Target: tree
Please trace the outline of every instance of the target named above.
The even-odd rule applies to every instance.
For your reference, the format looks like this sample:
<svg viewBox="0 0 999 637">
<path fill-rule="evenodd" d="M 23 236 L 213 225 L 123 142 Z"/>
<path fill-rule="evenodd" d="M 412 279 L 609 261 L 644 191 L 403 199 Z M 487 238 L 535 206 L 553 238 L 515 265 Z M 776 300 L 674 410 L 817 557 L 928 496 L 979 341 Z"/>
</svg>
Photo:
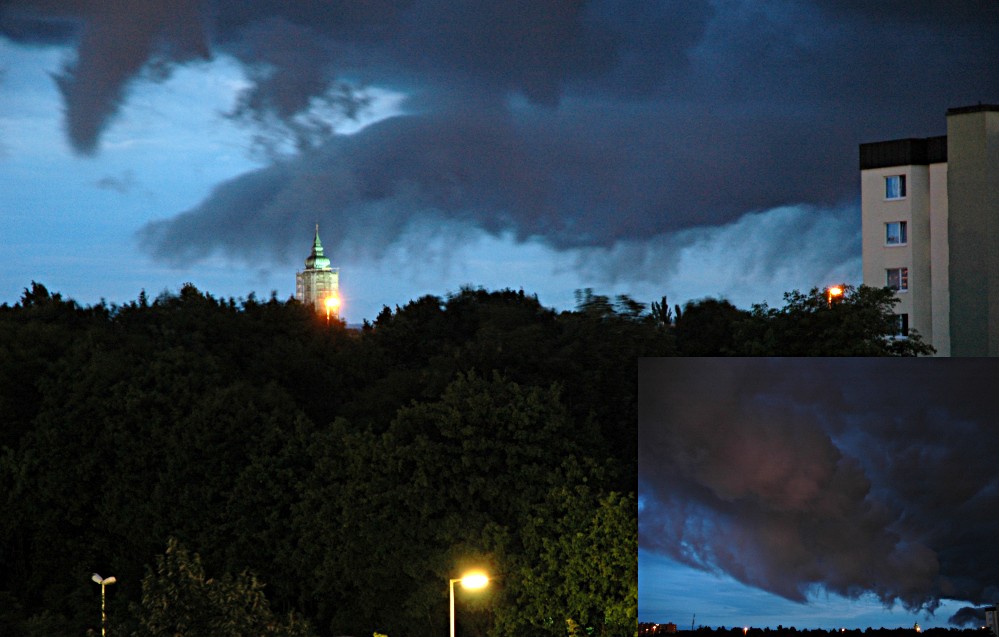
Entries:
<svg viewBox="0 0 999 637">
<path fill-rule="evenodd" d="M 633 490 L 636 468 L 636 357 L 670 352 L 671 328 L 646 314 L 644 305 L 624 296 L 612 299 L 586 292 L 577 311 L 557 313 L 521 291 L 463 290 L 444 299 L 429 296 L 384 314 L 363 334 L 328 327 L 296 302 L 218 300 L 192 286 L 120 307 L 82 308 L 35 283 L 18 307 L 0 306 L 0 476 L 6 515 L 0 526 L 0 596 L 8 622 L 25 634 L 81 633 L 94 624 L 92 571 L 115 575 L 121 583 L 149 579 L 154 606 L 142 611 L 140 586 L 118 585 L 107 604 L 122 635 L 176 594 L 201 615 L 234 605 L 266 603 L 278 616 L 294 608 L 325 633 L 439 634 L 446 618 L 447 579 L 474 561 L 500 576 L 487 590 L 465 599 L 459 620 L 464 635 L 486 635 L 506 610 L 516 578 L 503 576 L 542 556 L 540 538 L 562 531 L 547 524 L 524 536 L 533 515 L 559 504 L 549 493 L 585 485 L 596 493 Z M 196 559 L 170 547 L 159 568 L 151 561 L 166 537 L 179 537 L 200 551 Z M 267 573 L 267 599 L 248 574 L 207 580 L 203 573 Z M 597 507 L 595 495 L 571 512 L 582 526 Z M 591 614 L 563 614 L 592 628 Z"/>
<path fill-rule="evenodd" d="M 737 355 L 743 347 L 738 338 L 739 325 L 750 316 L 749 312 L 737 308 L 726 299 L 707 299 L 687 303 L 682 312 L 679 312 L 675 323 L 675 335 L 679 354 L 685 356 L 702 356 Z"/>
<path fill-rule="evenodd" d="M 584 634 L 607 637 L 635 637 L 637 630 L 637 505 L 634 494 L 609 493 L 604 495 L 579 482 L 570 486 L 562 486 L 551 490 L 544 504 L 537 506 L 523 533 L 527 549 L 510 589 L 514 602 L 497 611 L 497 634 L 510 636 L 531 634 L 546 635 Z"/>
<path fill-rule="evenodd" d="M 445 630 L 447 582 L 469 558 L 494 573 L 505 570 L 509 557 L 523 553 L 521 532 L 535 507 L 543 505 L 550 490 L 585 480 L 598 483 L 610 471 L 581 456 L 597 435 L 590 422 L 575 423 L 568 417 L 557 388 L 525 388 L 495 373 L 488 380 L 472 373 L 458 375 L 440 399 L 402 407 L 384 434 L 353 430 L 343 420 L 316 434 L 307 462 L 316 463 L 314 472 L 302 485 L 302 500 L 295 508 L 295 534 L 301 539 L 300 570 L 316 589 L 323 590 L 325 599 L 350 599 L 351 603 L 316 609 L 313 616 L 336 634 L 361 634 L 376 630 L 414 635 L 439 634 Z M 490 614 L 469 612 L 467 607 L 460 620 L 467 634 L 485 634 Z M 477 597 L 480 601 L 502 599 L 504 578 Z"/>
<path fill-rule="evenodd" d="M 244 637 L 250 635 L 265 637 L 309 637 L 313 634 L 307 622 L 290 613 L 283 621 L 275 617 L 263 592 L 264 585 L 254 576 L 246 572 L 233 576 L 227 573 L 220 579 L 207 578 L 199 554 L 190 554 L 176 539 L 171 538 L 168 542 L 165 554 L 156 557 L 156 571 L 149 570 L 142 583 L 143 591 L 141 605 L 134 610 L 142 630 L 141 635 L 151 637 Z"/>
<path fill-rule="evenodd" d="M 674 319 L 679 320 L 682 316 L 682 311 L 679 305 L 675 305 L 675 317 L 674 310 L 669 307 L 667 296 L 663 295 L 659 302 L 653 301 L 650 305 L 650 317 L 654 324 L 661 328 L 667 328 L 673 324 Z"/>
<path fill-rule="evenodd" d="M 750 320 L 741 323 L 737 331 L 736 341 L 742 343 L 742 355 L 797 356 L 912 356 L 932 354 L 935 350 L 913 329 L 906 337 L 897 336 L 897 319 L 893 309 L 898 300 L 891 288 L 875 288 L 862 285 L 858 287 L 844 286 L 844 294 L 837 299 L 829 299 L 824 289 L 812 288 L 807 294 L 795 290 L 784 294 L 785 306 L 779 309 L 771 308 L 764 304 L 754 305 L 750 313 Z"/>
</svg>

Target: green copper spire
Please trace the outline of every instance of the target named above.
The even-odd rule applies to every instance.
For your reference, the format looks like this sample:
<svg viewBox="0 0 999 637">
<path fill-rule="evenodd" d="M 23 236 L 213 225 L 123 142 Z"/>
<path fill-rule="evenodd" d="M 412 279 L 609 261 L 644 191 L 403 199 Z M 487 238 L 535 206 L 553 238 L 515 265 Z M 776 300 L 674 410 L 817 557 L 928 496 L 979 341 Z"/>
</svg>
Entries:
<svg viewBox="0 0 999 637">
<path fill-rule="evenodd" d="M 305 262 L 306 269 L 330 269 L 330 259 L 324 256 L 324 250 L 319 235 L 318 224 L 316 224 L 316 230 L 312 252 Z"/>
</svg>

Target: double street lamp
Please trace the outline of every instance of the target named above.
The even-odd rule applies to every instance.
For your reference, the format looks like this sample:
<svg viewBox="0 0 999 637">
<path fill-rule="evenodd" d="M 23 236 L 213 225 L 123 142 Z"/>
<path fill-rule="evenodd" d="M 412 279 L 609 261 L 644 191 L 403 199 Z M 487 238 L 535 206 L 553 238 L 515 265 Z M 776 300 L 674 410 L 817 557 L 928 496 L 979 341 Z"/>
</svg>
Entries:
<svg viewBox="0 0 999 637">
<path fill-rule="evenodd" d="M 102 637 L 106 635 L 106 624 L 105 597 L 105 587 L 115 583 L 116 579 L 113 575 L 103 579 L 99 574 L 95 573 L 92 576 L 92 580 L 101 585 L 101 611 L 102 615 L 101 626 L 101 631 Z"/>
<path fill-rule="evenodd" d="M 449 579 L 450 621 L 450 637 L 455 637 L 455 617 L 454 594 L 454 584 L 459 581 L 464 589 L 473 590 L 484 588 L 488 584 L 489 580 L 488 576 L 481 572 L 476 571 L 467 573 L 460 578 L 456 579 Z"/>
</svg>

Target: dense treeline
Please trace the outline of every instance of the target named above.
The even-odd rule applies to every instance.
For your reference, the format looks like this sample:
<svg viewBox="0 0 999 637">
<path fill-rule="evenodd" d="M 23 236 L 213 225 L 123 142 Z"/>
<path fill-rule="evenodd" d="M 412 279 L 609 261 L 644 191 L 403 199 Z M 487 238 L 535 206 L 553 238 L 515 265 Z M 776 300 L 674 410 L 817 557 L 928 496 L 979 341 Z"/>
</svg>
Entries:
<svg viewBox="0 0 999 637">
<path fill-rule="evenodd" d="M 183 633 L 222 635 L 220 625 L 268 627 L 266 634 L 440 635 L 447 630 L 447 579 L 471 564 L 484 567 L 498 577 L 482 594 L 462 596 L 459 617 L 464 634 L 563 634 L 568 620 L 605 634 L 634 635 L 636 601 L 635 358 L 668 353 L 654 324 L 604 308 L 557 314 L 522 293 L 467 290 L 443 300 L 429 296 L 383 314 L 359 332 L 327 324 L 296 302 L 221 301 L 186 285 L 179 293 L 117 307 L 80 307 L 35 283 L 17 306 L 0 308 L 0 478 L 5 515 L 0 520 L 0 625 L 19 635 L 79 634 L 99 627 L 99 586 L 89 581 L 92 571 L 118 579 L 107 591 L 112 634 L 173 634 L 166 606 L 191 616 L 226 617 Z"/>
<path fill-rule="evenodd" d="M 34 283 L 16 306 L 0 306 L 0 578 L 0 635 L 60 635 L 99 629 L 99 589 L 89 574 L 117 577 L 107 594 L 112 634 L 272 635 L 441 635 L 447 628 L 447 580 L 468 565 L 481 565 L 498 577 L 485 592 L 461 597 L 459 620 L 463 635 L 557 635 L 579 631 L 604 635 L 634 635 L 636 628 L 636 359 L 640 356 L 715 353 L 808 353 L 816 347 L 843 353 L 912 354 L 926 350 L 918 340 L 891 340 L 890 293 L 862 288 L 834 308 L 818 293 L 789 295 L 787 308 L 743 311 L 711 299 L 670 310 L 665 299 L 650 306 L 581 292 L 576 311 L 556 313 L 523 292 L 464 290 L 445 299 L 429 296 L 381 314 L 359 332 L 326 322 L 294 301 L 219 300 L 186 284 L 179 293 L 117 306 L 82 307 Z"/>
<path fill-rule="evenodd" d="M 842 286 L 843 295 L 833 298 L 816 287 L 806 294 L 796 290 L 784 294 L 784 307 L 772 308 L 765 303 L 755 305 L 749 310 L 738 309 L 726 300 L 706 299 L 687 304 L 682 312 L 677 308 L 673 332 L 678 353 L 688 356 L 911 356 L 932 354 L 935 350 L 914 330 L 910 330 L 905 338 L 900 338 L 894 307 L 898 299 L 890 288 L 879 288 Z M 662 304 L 653 304 L 655 310 L 665 307 L 664 298 Z"/>
</svg>

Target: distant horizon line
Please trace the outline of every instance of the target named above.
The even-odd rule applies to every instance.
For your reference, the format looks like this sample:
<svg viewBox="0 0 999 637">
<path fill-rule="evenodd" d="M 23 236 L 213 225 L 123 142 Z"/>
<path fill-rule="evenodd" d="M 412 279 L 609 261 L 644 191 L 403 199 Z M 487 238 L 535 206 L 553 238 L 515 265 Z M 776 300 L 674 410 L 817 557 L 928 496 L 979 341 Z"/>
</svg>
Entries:
<svg viewBox="0 0 999 637">
<path fill-rule="evenodd" d="M 673 634 L 706 631 L 716 632 L 721 631 L 747 634 L 749 632 L 809 632 L 844 633 L 874 631 L 910 631 L 917 634 L 933 631 L 956 631 L 963 632 L 968 631 L 977 632 L 990 630 L 987 626 L 975 627 L 941 627 L 917 628 L 918 621 L 911 627 L 878 627 L 870 626 L 863 628 L 800 628 L 778 624 L 776 628 L 769 626 L 747 626 L 735 624 L 729 627 L 725 625 L 714 626 L 700 625 L 695 628 L 684 628 L 674 622 L 662 622 L 640 621 L 638 625 L 640 634 Z M 675 632 L 666 630 L 642 632 L 642 627 L 664 627 L 672 623 L 676 628 Z"/>
</svg>

